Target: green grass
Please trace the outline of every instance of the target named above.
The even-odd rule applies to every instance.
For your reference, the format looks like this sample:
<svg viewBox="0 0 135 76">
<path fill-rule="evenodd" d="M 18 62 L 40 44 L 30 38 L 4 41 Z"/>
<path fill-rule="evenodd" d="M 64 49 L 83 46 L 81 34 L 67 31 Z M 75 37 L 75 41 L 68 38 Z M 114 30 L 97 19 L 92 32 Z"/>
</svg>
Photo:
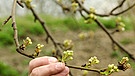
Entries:
<svg viewBox="0 0 135 76">
<path fill-rule="evenodd" d="M 91 24 L 86 24 L 84 23 L 84 19 L 81 18 L 76 20 L 75 18 L 71 17 L 61 17 L 63 18 L 59 17 L 60 18 L 56 17 L 40 15 L 41 18 L 45 21 L 46 25 L 49 29 L 50 30 L 56 32 L 54 31 L 59 31 L 59 30 L 68 32 L 70 30 L 74 31 L 81 30 L 81 31 L 83 30 L 87 31 L 92 30 L 94 31 L 99 28 L 98 26 L 95 22 L 89 23 Z M 32 35 L 32 36 L 34 35 L 39 36 L 44 34 L 44 31 L 42 27 L 37 20 L 37 22 L 34 22 L 34 17 L 31 15 L 28 15 L 24 16 L 18 16 L 16 19 L 18 31 L 20 41 L 21 40 L 27 37 L 28 36 Z M 2 31 L 0 31 L 0 41 L 1 39 L 0 45 L 4 46 L 8 45 L 12 45 L 14 43 L 13 40 L 13 30 L 11 26 L 12 22 L 10 21 L 0 29 L 2 29 Z M 97 18 L 109 29 L 114 29 L 115 27 L 115 19 L 117 18 L 113 17 L 111 18 Z M 132 22 L 131 22 L 130 18 L 123 18 L 123 21 L 126 25 L 126 30 L 131 30 L 134 28 L 131 25 Z M 5 18 L 4 18 L 0 20 L 2 21 L 0 23 L 1 25 L 3 20 L 4 22 Z"/>
<path fill-rule="evenodd" d="M 120 52 L 117 50 L 115 51 L 113 51 L 111 55 L 112 58 L 117 57 L 115 58 L 119 58 L 119 56 Z"/>
<path fill-rule="evenodd" d="M 74 17 L 70 17 L 58 18 L 54 18 L 50 16 L 45 16 L 45 18 L 43 17 L 46 21 L 46 25 L 47 23 L 48 27 L 51 27 L 49 28 L 55 30 L 53 31 L 59 30 L 66 31 L 70 30 L 74 31 L 81 30 L 94 30 L 98 27 L 97 26 L 94 22 L 90 24 L 86 24 L 84 23 L 84 19 L 80 19 L 76 20 Z"/>
<path fill-rule="evenodd" d="M 125 27 L 126 30 L 133 30 L 134 28 L 134 26 L 132 18 L 126 17 L 124 19 L 123 17 L 123 21 L 126 26 Z"/>
<path fill-rule="evenodd" d="M 14 68 L 9 65 L 5 64 L 4 62 L 0 62 L 0 76 L 28 76 L 28 71 L 26 70 L 20 72 Z"/>
<path fill-rule="evenodd" d="M 12 45 L 13 43 L 13 37 L 7 33 L 8 34 L 2 33 L 0 33 L 0 41 L 1 39 L 0 45 L 9 46 L 7 45 Z"/>
<path fill-rule="evenodd" d="M 0 62 L 0 76 L 19 76 L 19 72 L 16 70 L 12 68 L 8 65 L 2 62 Z"/>
<path fill-rule="evenodd" d="M 116 28 L 116 21 L 115 23 L 116 17 L 104 18 L 100 18 L 99 16 L 99 20 L 104 24 L 106 28 L 111 29 L 112 29 Z M 133 30 L 133 28 L 134 28 L 132 23 L 132 19 L 128 17 L 129 18 L 125 17 L 122 17 L 122 22 L 126 25 L 125 28 L 127 30 Z"/>
<path fill-rule="evenodd" d="M 106 28 L 110 29 L 114 29 L 116 27 L 115 18 L 113 17 L 111 18 L 99 18 L 100 21 L 104 24 Z"/>
<path fill-rule="evenodd" d="M 27 35 L 27 34 L 38 35 L 38 36 L 43 34 L 44 31 L 41 25 L 37 22 L 35 22 L 33 21 L 33 17 L 29 16 L 24 16 L 23 18 L 22 16 L 20 20 L 20 17 L 17 17 L 17 22 L 18 28 L 20 32 L 18 33 L 22 36 Z"/>
<path fill-rule="evenodd" d="M 13 30 L 10 23 L 12 22 L 10 22 L 8 23 L 2 27 L 1 26 L 0 37 L 0 46 L 5 46 L 12 45 L 14 43 L 13 40 Z M 1 23 L 0 22 L 0 24 L 1 24 Z"/>
<path fill-rule="evenodd" d="M 122 43 L 123 45 L 127 45 L 135 42 L 133 39 L 132 39 L 127 38 L 123 39 L 119 42 Z"/>
</svg>

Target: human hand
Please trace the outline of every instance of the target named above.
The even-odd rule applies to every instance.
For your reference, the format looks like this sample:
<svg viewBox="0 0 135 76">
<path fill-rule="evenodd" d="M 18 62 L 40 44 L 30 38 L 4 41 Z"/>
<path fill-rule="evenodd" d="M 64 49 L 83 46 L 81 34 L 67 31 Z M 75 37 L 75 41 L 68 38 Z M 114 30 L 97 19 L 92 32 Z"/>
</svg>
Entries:
<svg viewBox="0 0 135 76">
<path fill-rule="evenodd" d="M 68 76 L 69 72 L 69 68 L 65 66 L 65 64 L 60 62 L 59 63 L 57 59 L 53 57 L 49 57 L 45 56 L 46 57 L 42 57 L 36 58 L 34 59 L 29 62 L 29 74 L 30 72 L 29 76 Z"/>
</svg>

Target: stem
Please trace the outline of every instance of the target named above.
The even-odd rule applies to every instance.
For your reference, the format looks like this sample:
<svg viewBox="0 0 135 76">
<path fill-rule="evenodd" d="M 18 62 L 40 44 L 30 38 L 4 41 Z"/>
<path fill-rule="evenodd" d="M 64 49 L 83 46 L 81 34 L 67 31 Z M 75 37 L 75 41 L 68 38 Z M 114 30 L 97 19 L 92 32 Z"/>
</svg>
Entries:
<svg viewBox="0 0 135 76">
<path fill-rule="evenodd" d="M 3 23 L 2 26 L 4 26 L 12 17 L 13 16 L 9 16 Z"/>
<path fill-rule="evenodd" d="M 18 34 L 16 23 L 15 17 L 16 5 L 16 1 L 18 0 L 14 0 L 13 3 L 11 15 L 12 15 L 12 25 L 14 32 L 14 40 L 17 48 L 18 47 L 19 47 Z"/>
<path fill-rule="evenodd" d="M 18 38 L 18 33 L 16 23 L 15 13 L 16 9 L 17 0 L 14 0 L 13 3 L 11 15 L 8 19 L 6 20 L 10 19 L 11 16 L 12 18 L 12 25 L 14 32 L 14 41 L 16 45 L 16 51 L 21 54 L 30 58 L 35 58 L 31 55 L 28 55 L 24 53 L 23 52 L 20 48 L 20 46 Z"/>
<path fill-rule="evenodd" d="M 120 4 L 113 9 L 112 10 L 110 13 L 111 14 L 117 9 L 121 7 L 125 2 L 127 0 L 123 0 Z"/>
<path fill-rule="evenodd" d="M 49 38 L 52 42 L 56 50 L 56 55 L 53 56 L 61 56 L 61 53 L 59 49 L 58 50 L 58 46 L 57 43 L 49 32 L 46 26 L 45 27 L 45 22 L 42 20 L 41 19 L 36 13 L 33 8 L 30 8 L 30 9 L 33 14 L 35 18 L 35 22 L 37 19 L 42 26 L 47 35 L 46 41 L 47 43 Z"/>
<path fill-rule="evenodd" d="M 131 54 L 120 44 L 115 40 L 114 39 L 112 36 L 104 26 L 103 24 L 96 19 L 95 21 L 104 31 L 109 37 L 114 44 L 115 44 L 123 51 L 127 54 L 128 54 L 128 55 L 131 59 L 135 61 L 135 59 L 132 54 Z"/>
<path fill-rule="evenodd" d="M 68 65 L 66 64 L 67 67 L 77 69 L 84 70 L 91 71 L 95 72 L 100 73 L 100 70 L 96 69 L 92 69 L 83 67 L 71 65 Z"/>
<path fill-rule="evenodd" d="M 103 14 L 93 13 L 96 15 L 102 17 L 115 16 L 122 14 L 131 9 L 135 6 L 135 3 L 131 6 L 124 10 L 117 13 L 113 13 L 114 11 L 121 7 L 122 7 L 122 6 L 125 2 L 127 0 L 123 0 L 119 5 L 112 9 L 110 13 L 108 14 Z M 82 3 L 78 0 L 75 0 L 76 3 L 78 3 L 80 8 L 82 8 L 82 10 L 86 12 L 88 14 L 92 13 L 84 7 Z"/>
<path fill-rule="evenodd" d="M 133 5 L 122 11 L 114 14 L 112 12 L 112 15 L 116 16 L 121 14 L 124 13 L 129 10 L 135 6 L 135 2 Z"/>
</svg>

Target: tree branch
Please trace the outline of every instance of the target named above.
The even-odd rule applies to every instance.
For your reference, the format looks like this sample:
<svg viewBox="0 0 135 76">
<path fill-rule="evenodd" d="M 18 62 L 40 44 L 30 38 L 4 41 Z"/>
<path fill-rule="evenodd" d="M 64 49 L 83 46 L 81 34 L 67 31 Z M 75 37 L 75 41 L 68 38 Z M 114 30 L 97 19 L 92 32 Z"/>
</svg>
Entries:
<svg viewBox="0 0 135 76">
<path fill-rule="evenodd" d="M 132 54 L 131 54 L 120 44 L 115 40 L 114 39 L 112 36 L 104 26 L 103 24 L 96 19 L 95 21 L 104 31 L 109 37 L 113 43 L 117 45 L 121 50 L 127 54 L 128 54 L 129 57 L 134 61 L 135 61 L 135 59 Z"/>
<path fill-rule="evenodd" d="M 96 15 L 102 17 L 115 16 L 122 14 L 131 9 L 135 6 L 135 2 L 133 5 L 122 11 L 114 14 L 113 12 L 117 9 L 121 7 L 124 3 L 126 0 L 123 0 L 120 4 L 113 9 L 111 11 L 109 14 L 103 14 L 93 13 Z M 78 3 L 80 8 L 82 8 L 82 10 L 83 10 L 88 14 L 92 13 L 84 7 L 82 3 L 78 0 L 74 0 L 77 2 L 75 3 Z"/>
<path fill-rule="evenodd" d="M 110 13 L 111 14 L 116 10 L 122 6 L 125 2 L 127 0 L 123 0 L 120 4 L 113 9 L 112 10 Z"/>
<path fill-rule="evenodd" d="M 22 1 L 19 1 L 17 0 L 18 5 L 22 7 L 23 9 L 24 7 L 21 2 Z"/>
<path fill-rule="evenodd" d="M 77 69 L 90 71 L 100 73 L 100 70 L 96 69 L 92 69 L 83 67 L 71 65 L 66 65 L 67 67 Z"/>
<path fill-rule="evenodd" d="M 93 20 L 98 24 L 98 26 L 102 28 L 104 32 L 108 35 L 112 42 L 113 43 L 117 45 L 121 50 L 127 54 L 128 54 L 129 57 L 134 61 L 135 61 L 135 59 L 132 54 L 129 53 L 121 44 L 116 41 L 108 31 L 101 22 L 100 23 L 97 19 Z M 107 16 L 114 15 L 115 16 L 123 13 L 127 11 L 135 6 L 135 2 L 133 5 L 128 8 L 124 11 L 120 12 L 116 14 L 102 15 L 96 14 L 95 12 L 95 15 L 102 16 Z M 87 13 L 87 14 L 91 14 L 90 13 L 79 1 L 80 0 L 74 0 L 79 4 L 80 8 L 83 8 L 81 9 Z M 119 4 L 116 8 L 112 9 L 114 10 L 122 6 L 125 1 L 126 0 L 123 0 L 120 5 Z M 85 19 L 87 18 L 81 13 L 83 12 L 80 12 L 81 16 Z"/>
<path fill-rule="evenodd" d="M 47 34 L 46 41 L 48 44 L 48 40 L 49 38 L 52 42 L 56 50 L 56 52 L 55 56 L 61 56 L 61 53 L 59 49 L 58 50 L 58 46 L 57 43 L 49 32 L 46 26 L 45 27 L 45 22 L 37 15 L 33 8 L 30 8 L 31 12 L 32 12 L 34 17 L 35 17 L 35 22 L 37 19 L 42 26 L 46 34 Z"/>
<path fill-rule="evenodd" d="M 12 17 L 13 16 L 9 16 L 2 24 L 3 27 Z"/>
<path fill-rule="evenodd" d="M 111 15 L 116 16 L 122 14 L 131 9 L 135 6 L 135 2 L 133 5 L 122 11 L 117 13 L 111 13 Z"/>
<path fill-rule="evenodd" d="M 20 46 L 18 38 L 18 34 L 16 22 L 15 14 L 16 8 L 17 0 L 14 0 L 13 3 L 11 15 L 5 22 L 6 24 L 8 22 L 11 17 L 12 19 L 12 25 L 14 32 L 14 41 L 16 45 L 16 51 L 21 54 L 30 58 L 35 58 L 31 55 L 28 55 L 24 53 L 23 52 L 20 48 Z"/>
<path fill-rule="evenodd" d="M 16 4 L 16 0 L 14 0 L 13 3 L 11 15 L 12 17 L 12 25 L 14 32 L 14 40 L 17 48 L 18 47 L 19 47 L 18 34 L 16 23 L 15 16 Z"/>
<path fill-rule="evenodd" d="M 35 57 L 34 56 L 23 53 L 21 49 L 19 48 L 17 48 L 16 51 L 22 55 L 26 56 L 26 57 L 34 59 Z"/>
</svg>

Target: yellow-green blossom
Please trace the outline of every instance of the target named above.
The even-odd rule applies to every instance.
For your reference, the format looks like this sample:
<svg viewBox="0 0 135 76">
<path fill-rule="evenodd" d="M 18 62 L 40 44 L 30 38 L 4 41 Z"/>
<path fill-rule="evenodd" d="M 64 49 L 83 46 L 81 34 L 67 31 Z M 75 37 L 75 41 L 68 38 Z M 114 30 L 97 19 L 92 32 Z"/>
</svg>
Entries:
<svg viewBox="0 0 135 76">
<path fill-rule="evenodd" d="M 73 59 L 73 51 L 71 50 L 66 50 L 68 51 L 64 51 L 62 57 L 61 61 L 64 62 L 68 61 Z"/>
<path fill-rule="evenodd" d="M 92 6 L 90 9 L 90 13 L 95 13 L 95 10 Z"/>
<path fill-rule="evenodd" d="M 42 44 L 37 44 L 37 48 L 39 49 L 45 46 L 43 44 L 41 45 Z"/>
<path fill-rule="evenodd" d="M 118 67 L 113 64 L 109 64 L 107 70 L 106 68 L 103 72 L 99 72 L 102 73 L 100 74 L 107 75 L 107 76 L 115 72 L 118 72 L 119 71 Z"/>
<path fill-rule="evenodd" d="M 84 32 L 81 33 L 77 36 L 81 39 L 84 39 L 88 37 L 88 34 L 86 33 L 82 33 Z"/>
<path fill-rule="evenodd" d="M 78 3 L 74 2 L 72 3 L 72 7 L 77 7 L 78 5 Z"/>
<path fill-rule="evenodd" d="M 38 44 L 37 45 L 35 52 L 37 53 L 41 52 L 41 48 L 45 46 L 44 45 Z"/>
<path fill-rule="evenodd" d="M 30 38 L 28 37 L 24 40 L 23 41 L 25 46 L 32 44 L 32 42 Z"/>
<path fill-rule="evenodd" d="M 66 49 L 70 48 L 71 50 L 73 46 L 73 44 L 72 40 L 64 40 L 63 45 L 65 48 Z"/>
<path fill-rule="evenodd" d="M 90 19 L 96 20 L 97 19 L 96 15 L 95 15 L 92 13 L 89 15 Z"/>
<path fill-rule="evenodd" d="M 99 62 L 99 61 L 95 55 L 93 58 L 92 56 L 89 60 L 89 64 L 87 65 L 91 65 L 90 66 L 94 64 L 98 64 Z"/>
</svg>

